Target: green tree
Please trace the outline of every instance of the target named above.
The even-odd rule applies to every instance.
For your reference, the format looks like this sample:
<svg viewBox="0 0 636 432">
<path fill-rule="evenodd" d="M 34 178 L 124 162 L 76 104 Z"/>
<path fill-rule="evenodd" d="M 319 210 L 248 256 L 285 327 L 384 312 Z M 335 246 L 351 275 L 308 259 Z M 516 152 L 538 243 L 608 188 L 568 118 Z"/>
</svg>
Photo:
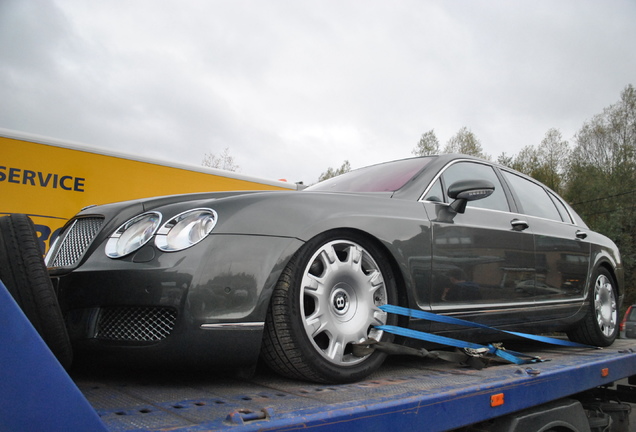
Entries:
<svg viewBox="0 0 636 432">
<path fill-rule="evenodd" d="M 559 130 L 552 128 L 546 132 L 545 136 L 538 147 L 530 146 L 524 147 L 514 159 L 511 167 L 540 181 L 552 189 L 559 193 L 563 190 L 565 178 L 567 170 L 567 163 L 570 151 L 568 142 L 563 140 Z"/>
<path fill-rule="evenodd" d="M 498 164 L 512 168 L 514 160 L 514 157 L 508 155 L 504 152 L 503 152 L 498 156 L 497 161 Z"/>
<path fill-rule="evenodd" d="M 539 167 L 534 177 L 552 189 L 559 193 L 563 190 L 567 168 L 567 163 L 570 152 L 569 143 L 563 139 L 559 130 L 552 128 L 547 132 L 538 149 Z"/>
<path fill-rule="evenodd" d="M 473 132 L 466 127 L 462 127 L 457 133 L 456 135 L 449 139 L 449 140 L 444 148 L 443 153 L 457 153 L 474 156 L 488 160 L 490 160 L 490 156 L 484 152 L 481 144 Z"/>
<path fill-rule="evenodd" d="M 412 154 L 416 156 L 422 156 L 435 155 L 440 153 L 440 145 L 438 140 L 435 134 L 433 129 L 430 130 L 422 135 L 416 147 L 412 150 Z"/>
<path fill-rule="evenodd" d="M 349 161 L 346 159 L 340 167 L 336 169 L 329 167 L 326 172 L 323 172 L 319 177 L 318 181 L 320 182 L 347 172 L 351 171 L 351 167 Z"/>
<path fill-rule="evenodd" d="M 558 193 L 563 189 L 567 168 L 567 163 L 570 151 L 568 142 L 563 140 L 560 132 L 556 129 L 550 129 L 538 147 L 530 145 L 522 148 L 516 156 L 512 157 L 506 156 L 505 153 L 499 156 L 498 162 L 539 180 Z"/>
<path fill-rule="evenodd" d="M 516 170 L 529 176 L 534 177 L 538 171 L 540 166 L 539 154 L 535 146 L 529 145 L 521 149 L 518 154 L 514 158 L 511 167 Z"/>
<path fill-rule="evenodd" d="M 585 123 L 576 136 L 576 148 L 572 155 L 572 163 L 577 166 L 592 165 L 598 167 L 607 175 L 616 175 L 633 174 L 633 166 L 635 158 L 636 128 L 636 93 L 633 86 L 629 84 L 621 94 L 621 101 L 605 109 L 602 114 L 597 115 L 590 121 Z"/>
</svg>

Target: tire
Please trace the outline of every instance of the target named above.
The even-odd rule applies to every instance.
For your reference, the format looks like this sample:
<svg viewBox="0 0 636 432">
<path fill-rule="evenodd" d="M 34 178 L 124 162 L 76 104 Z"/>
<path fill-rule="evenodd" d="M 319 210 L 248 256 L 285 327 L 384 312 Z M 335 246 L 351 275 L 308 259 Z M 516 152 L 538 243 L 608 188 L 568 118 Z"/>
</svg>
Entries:
<svg viewBox="0 0 636 432">
<path fill-rule="evenodd" d="M 375 244 L 358 234 L 340 231 L 320 235 L 311 240 L 298 251 L 285 268 L 274 290 L 266 321 L 262 351 L 262 358 L 276 372 L 287 377 L 323 383 L 344 383 L 360 380 L 379 368 L 387 355 L 376 351 L 363 357 L 354 356 L 351 344 L 371 338 L 384 341 L 392 341 L 392 335 L 375 329 L 373 325 L 396 324 L 397 318 L 379 310 L 378 306 L 389 303 L 396 304 L 397 290 L 390 266 L 386 262 L 382 252 Z"/>
<path fill-rule="evenodd" d="M 0 219 L 0 279 L 21 308 L 26 316 L 61 364 L 68 369 L 72 362 L 72 350 L 68 334 L 55 292 L 50 279 L 38 244 L 35 230 L 32 221 L 25 214 L 12 214 Z"/>
<path fill-rule="evenodd" d="M 605 347 L 611 345 L 617 337 L 619 328 L 618 321 L 618 295 L 616 285 L 611 275 L 607 269 L 603 268 L 599 268 L 595 273 L 593 279 L 594 284 L 590 293 L 590 302 L 587 314 L 577 327 L 567 333 L 570 340 L 577 342 L 600 347 Z"/>
</svg>

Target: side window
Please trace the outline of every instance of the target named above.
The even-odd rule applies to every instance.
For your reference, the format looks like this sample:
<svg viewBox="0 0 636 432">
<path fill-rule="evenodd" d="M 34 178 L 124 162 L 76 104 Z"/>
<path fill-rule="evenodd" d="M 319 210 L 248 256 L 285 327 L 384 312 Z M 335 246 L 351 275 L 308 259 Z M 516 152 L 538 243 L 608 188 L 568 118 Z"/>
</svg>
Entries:
<svg viewBox="0 0 636 432">
<path fill-rule="evenodd" d="M 503 171 L 506 179 L 514 190 L 519 200 L 524 213 L 531 216 L 535 216 L 558 221 L 562 221 L 561 216 L 554 203 L 544 188 L 535 183 L 524 178 L 506 171 Z"/>
<path fill-rule="evenodd" d="M 548 192 L 559 212 L 561 217 L 561 220 L 568 223 L 573 223 L 573 222 L 565 206 L 561 200 L 555 195 L 549 192 Z"/>
<path fill-rule="evenodd" d="M 465 180 L 484 179 L 492 182 L 495 186 L 495 190 L 493 194 L 487 198 L 480 200 L 468 202 L 468 206 L 472 207 L 503 211 L 510 211 L 506 197 L 502 186 L 492 167 L 483 164 L 470 162 L 459 162 L 448 167 L 443 173 L 441 177 L 446 190 L 454 183 L 458 181 Z M 433 200 L 431 197 L 442 191 L 442 187 L 439 180 L 438 180 L 424 198 L 428 200 Z M 441 196 L 446 197 L 445 193 Z"/>
<path fill-rule="evenodd" d="M 440 179 L 438 179 L 433 185 L 424 198 L 427 201 L 440 202 L 444 202 L 445 195 L 442 188 Z"/>
</svg>

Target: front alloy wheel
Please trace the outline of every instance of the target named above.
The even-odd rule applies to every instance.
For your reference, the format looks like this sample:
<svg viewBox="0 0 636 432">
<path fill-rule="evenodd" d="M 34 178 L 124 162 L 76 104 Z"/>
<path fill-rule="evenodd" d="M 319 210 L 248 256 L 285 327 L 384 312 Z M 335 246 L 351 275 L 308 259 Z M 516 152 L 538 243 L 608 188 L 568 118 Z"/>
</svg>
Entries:
<svg viewBox="0 0 636 432">
<path fill-rule="evenodd" d="M 397 301 L 397 291 L 391 270 L 378 246 L 364 237 L 353 233 L 338 232 L 323 234 L 311 240 L 290 260 L 281 277 L 273 294 L 271 306 L 267 318 L 263 349 L 263 358 L 275 371 L 290 377 L 320 382 L 349 382 L 362 379 L 379 367 L 385 358 L 384 354 L 377 352 L 363 356 L 354 355 L 353 346 L 370 338 L 377 340 L 390 340 L 392 336 L 374 328 L 384 324 L 395 324 L 396 318 L 380 310 L 379 306 Z"/>
<path fill-rule="evenodd" d="M 331 363 L 338 366 L 346 366 L 363 362 L 366 357 L 357 357 L 352 354 L 352 344 L 358 343 L 370 338 L 380 340 L 383 333 L 372 326 L 386 324 L 387 314 L 377 307 L 387 303 L 387 290 L 381 270 L 369 252 L 357 244 L 347 240 L 334 240 L 320 247 L 313 255 L 306 266 L 300 286 L 301 317 L 306 335 L 318 353 Z"/>
</svg>

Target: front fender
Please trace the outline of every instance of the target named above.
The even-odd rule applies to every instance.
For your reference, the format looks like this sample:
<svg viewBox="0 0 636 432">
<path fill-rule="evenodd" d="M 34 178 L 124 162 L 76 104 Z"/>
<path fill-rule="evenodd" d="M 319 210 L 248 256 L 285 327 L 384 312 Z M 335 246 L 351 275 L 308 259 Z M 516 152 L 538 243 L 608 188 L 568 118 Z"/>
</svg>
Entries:
<svg viewBox="0 0 636 432">
<path fill-rule="evenodd" d="M 283 192 L 237 196 L 208 203 L 220 216 L 214 231 L 215 235 L 223 234 L 279 237 L 292 238 L 305 242 L 322 233 L 338 229 L 356 230 L 365 234 L 382 245 L 393 262 L 395 269 L 401 272 L 404 292 L 409 294 L 408 304 L 428 304 L 427 283 L 421 276 L 421 262 L 414 266 L 409 257 L 431 257 L 431 227 L 429 219 L 422 203 L 408 200 L 391 198 L 385 194 L 353 194 L 310 192 Z"/>
<path fill-rule="evenodd" d="M 303 242 L 293 238 L 265 236 L 239 235 L 211 235 L 206 255 L 201 258 L 192 280 L 184 309 L 190 316 L 186 318 L 200 324 L 211 324 L 233 322 L 264 322 L 271 295 L 283 269 L 293 254 L 302 246 Z"/>
</svg>

